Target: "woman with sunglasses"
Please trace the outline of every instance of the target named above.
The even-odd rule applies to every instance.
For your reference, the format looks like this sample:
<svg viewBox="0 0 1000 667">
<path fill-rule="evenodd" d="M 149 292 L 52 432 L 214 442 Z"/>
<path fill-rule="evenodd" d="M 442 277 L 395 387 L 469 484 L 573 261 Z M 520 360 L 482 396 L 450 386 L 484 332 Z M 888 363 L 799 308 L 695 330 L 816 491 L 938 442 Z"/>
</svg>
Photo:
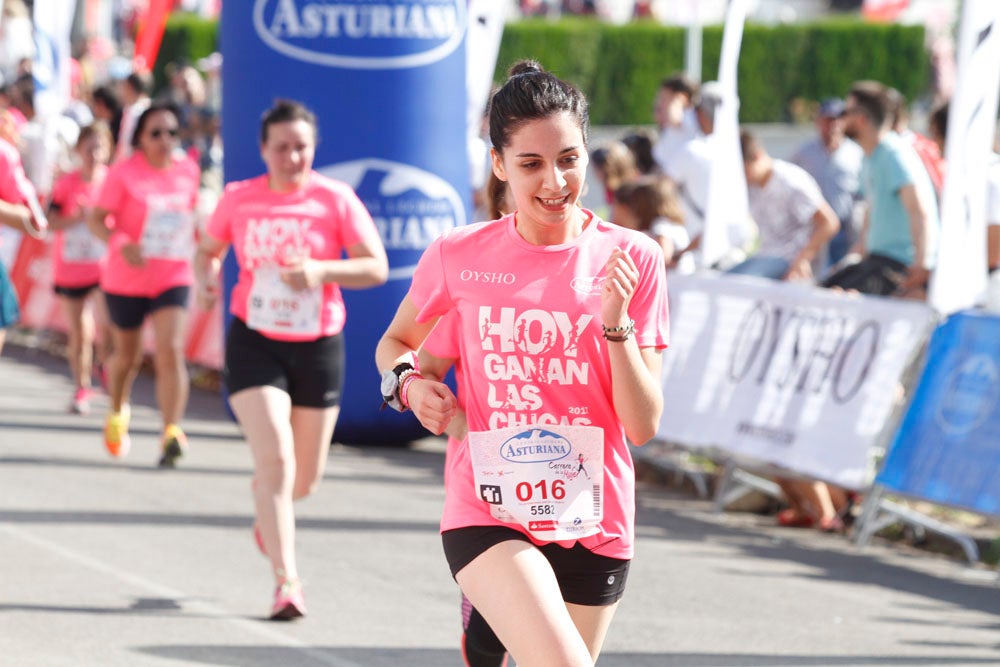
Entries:
<svg viewBox="0 0 1000 667">
<path fill-rule="evenodd" d="M 194 212 L 197 203 L 200 174 L 197 164 L 178 150 L 179 114 L 173 105 L 155 102 L 140 115 L 131 141 L 133 154 L 110 168 L 87 222 L 95 235 L 109 243 L 101 278 L 111 324 L 113 351 L 108 364 L 108 389 L 111 407 L 105 423 L 104 437 L 107 450 L 113 457 L 125 457 L 131 445 L 128 432 L 130 391 L 142 361 L 142 326 L 147 317 L 152 321 L 157 398 L 163 422 L 159 467 L 173 467 L 187 450 L 186 437 L 179 425 L 188 400 L 188 375 L 183 354 L 188 297 L 193 278 L 192 263 L 195 228 Z"/>
</svg>

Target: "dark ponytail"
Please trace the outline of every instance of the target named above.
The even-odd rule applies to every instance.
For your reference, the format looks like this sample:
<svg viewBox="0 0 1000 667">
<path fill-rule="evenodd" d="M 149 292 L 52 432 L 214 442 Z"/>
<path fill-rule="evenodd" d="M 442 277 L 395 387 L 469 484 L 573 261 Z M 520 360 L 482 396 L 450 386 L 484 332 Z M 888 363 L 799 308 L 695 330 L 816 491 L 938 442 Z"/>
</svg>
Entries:
<svg viewBox="0 0 1000 667">
<path fill-rule="evenodd" d="M 512 134 L 526 122 L 566 112 L 576 119 L 586 144 L 589 126 L 587 101 L 582 92 L 576 87 L 545 71 L 538 62 L 531 60 L 517 61 L 510 69 L 507 82 L 492 96 L 489 109 L 490 139 L 495 149 L 501 153 L 510 143 Z"/>
</svg>

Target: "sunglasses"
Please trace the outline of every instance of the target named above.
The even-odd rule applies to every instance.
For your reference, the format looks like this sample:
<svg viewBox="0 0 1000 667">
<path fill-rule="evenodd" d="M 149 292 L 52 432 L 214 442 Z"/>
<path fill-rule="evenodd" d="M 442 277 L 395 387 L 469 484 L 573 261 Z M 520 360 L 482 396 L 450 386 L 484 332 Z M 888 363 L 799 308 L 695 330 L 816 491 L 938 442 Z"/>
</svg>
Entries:
<svg viewBox="0 0 1000 667">
<path fill-rule="evenodd" d="M 158 128 L 150 131 L 149 133 L 150 137 L 154 139 L 158 139 L 162 136 L 166 135 L 172 138 L 177 138 L 179 134 L 179 130 L 175 129 L 162 129 Z"/>
</svg>

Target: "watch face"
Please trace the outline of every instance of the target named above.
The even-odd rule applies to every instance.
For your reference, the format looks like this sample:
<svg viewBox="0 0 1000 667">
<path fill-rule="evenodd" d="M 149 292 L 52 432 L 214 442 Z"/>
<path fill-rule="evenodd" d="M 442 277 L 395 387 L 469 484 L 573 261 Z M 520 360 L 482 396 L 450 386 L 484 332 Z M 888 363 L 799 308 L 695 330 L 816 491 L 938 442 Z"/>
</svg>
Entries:
<svg viewBox="0 0 1000 667">
<path fill-rule="evenodd" d="M 385 398 L 393 397 L 398 386 L 398 378 L 393 370 L 387 370 L 382 374 L 381 385 L 381 393 Z"/>
</svg>

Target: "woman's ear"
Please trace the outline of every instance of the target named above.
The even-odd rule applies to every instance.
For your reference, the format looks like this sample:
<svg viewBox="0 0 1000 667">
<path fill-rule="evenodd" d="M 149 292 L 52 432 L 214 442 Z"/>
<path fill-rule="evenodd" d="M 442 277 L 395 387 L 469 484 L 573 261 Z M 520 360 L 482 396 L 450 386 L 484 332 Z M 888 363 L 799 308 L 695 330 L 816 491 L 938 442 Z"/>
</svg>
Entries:
<svg viewBox="0 0 1000 667">
<path fill-rule="evenodd" d="M 500 180 L 506 182 L 507 180 L 501 154 L 492 147 L 490 149 L 491 164 L 494 175 Z"/>
</svg>

